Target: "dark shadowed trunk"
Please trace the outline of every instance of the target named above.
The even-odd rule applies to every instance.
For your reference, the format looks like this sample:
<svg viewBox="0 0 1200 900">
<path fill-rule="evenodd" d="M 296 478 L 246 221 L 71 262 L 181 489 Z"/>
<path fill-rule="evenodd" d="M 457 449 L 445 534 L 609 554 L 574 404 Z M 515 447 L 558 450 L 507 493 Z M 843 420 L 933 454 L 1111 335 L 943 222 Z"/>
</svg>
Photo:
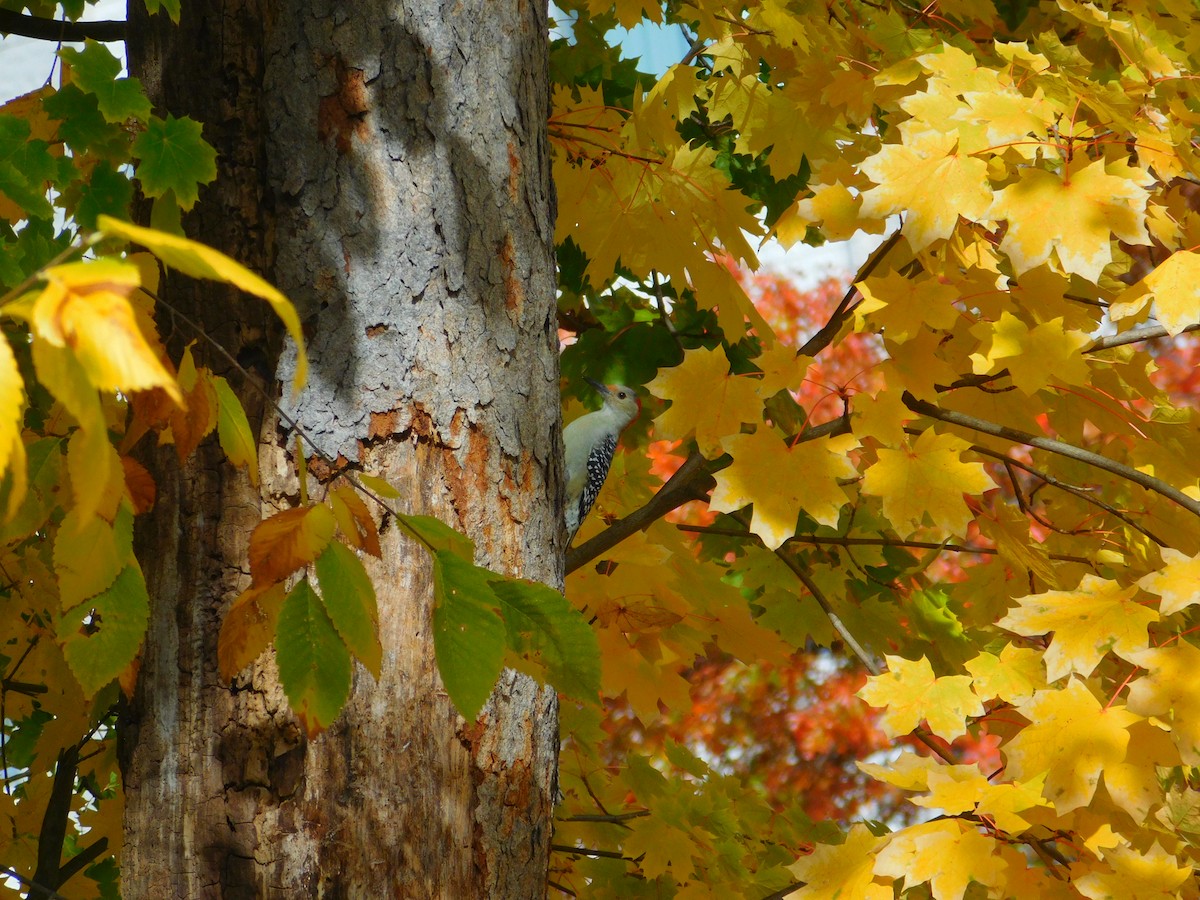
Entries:
<svg viewBox="0 0 1200 900">
<path fill-rule="evenodd" d="M 220 175 L 185 221 L 188 232 L 266 274 L 298 304 L 309 335 L 313 372 L 300 399 L 281 401 L 337 464 L 310 467 L 320 479 L 342 465 L 384 477 L 400 490 L 399 510 L 436 515 L 474 538 L 479 562 L 505 572 L 561 585 L 558 377 L 552 254 L 553 215 L 546 139 L 546 7 L 517 0 L 334 4 L 188 1 L 179 28 L 132 5 L 131 67 L 162 112 L 195 116 L 218 151 Z M 555 695 L 509 672 L 476 723 L 459 719 L 437 677 L 431 631 L 431 574 L 426 553 L 383 519 L 384 562 L 367 561 L 379 594 L 384 663 L 379 684 L 359 667 L 349 706 L 328 732 L 309 742 L 287 709 L 269 653 L 228 686 L 217 675 L 215 646 L 223 610 L 247 584 L 246 539 L 261 516 L 296 503 L 295 438 L 235 372 L 201 342 L 196 354 L 236 385 L 254 424 L 262 422 L 260 491 L 225 461 L 211 439 L 181 468 L 168 446 L 149 460 L 159 486 L 158 504 L 139 532 L 140 554 L 155 605 L 135 699 L 127 713 L 123 754 L 127 801 L 123 897 L 535 897 L 544 895 L 557 747 Z M 172 278 L 163 296 L 266 380 L 269 392 L 290 377 L 291 358 L 265 309 L 229 290 Z M 195 336 L 181 321 L 169 335 L 176 351 Z"/>
</svg>

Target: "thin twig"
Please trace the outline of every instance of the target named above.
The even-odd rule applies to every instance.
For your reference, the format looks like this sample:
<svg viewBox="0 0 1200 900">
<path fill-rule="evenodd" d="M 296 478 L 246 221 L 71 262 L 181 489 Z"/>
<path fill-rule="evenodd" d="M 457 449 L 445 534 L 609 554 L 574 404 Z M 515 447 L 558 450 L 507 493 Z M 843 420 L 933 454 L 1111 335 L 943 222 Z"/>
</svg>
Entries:
<svg viewBox="0 0 1200 900">
<path fill-rule="evenodd" d="M 698 56 L 702 55 L 707 46 L 703 38 L 698 35 L 693 38 L 688 32 L 686 28 L 683 24 L 679 24 L 679 28 L 689 45 L 689 50 L 680 61 L 679 65 L 688 65 Z"/>
<path fill-rule="evenodd" d="M 792 571 L 814 598 L 844 642 L 872 675 L 878 675 L 882 670 L 874 658 L 861 646 L 838 616 L 821 590 L 797 560 L 780 548 L 771 551 Z M 732 517 L 746 527 L 746 533 L 749 538 L 761 543 L 759 536 L 751 533 L 742 513 L 733 513 Z"/>
<path fill-rule="evenodd" d="M 560 822 L 586 822 L 620 824 L 624 824 L 626 821 L 651 815 L 650 810 L 637 810 L 625 813 L 599 815 L 593 814 L 582 814 L 558 818 Z"/>
<path fill-rule="evenodd" d="M 1028 464 L 1000 452 L 978 445 L 972 445 L 971 451 L 1000 461 L 1007 467 L 1016 467 L 1038 478 L 1047 484 L 1099 508 L 1113 516 L 1139 532 L 1159 546 L 1166 547 L 1167 543 L 1130 517 L 1085 489 L 1065 482 Z M 1039 521 L 1042 520 L 1022 505 L 1022 499 L 1018 497 L 1018 503 L 1026 512 Z M 922 433 L 921 429 L 905 428 L 906 433 L 917 435 Z"/>
<path fill-rule="evenodd" d="M 595 850 L 588 848 L 573 847 L 566 845 L 551 844 L 550 850 L 574 855 L 579 855 L 597 858 L 605 858 L 621 860 L 628 862 L 636 862 L 637 860 L 626 856 L 618 851 Z"/>
<path fill-rule="evenodd" d="M 381 509 L 390 514 L 404 533 L 420 543 L 432 554 L 437 550 L 423 535 L 406 524 L 402 515 L 375 492 L 361 482 L 352 471 L 340 469 L 336 459 L 322 448 L 295 419 L 286 413 L 256 377 L 252 377 L 249 371 L 239 363 L 226 348 L 208 334 L 205 330 L 174 306 L 143 286 L 138 288 L 161 304 L 205 341 L 229 364 L 243 376 L 244 382 L 256 392 L 268 405 L 339 477 L 344 479 L 356 489 L 374 501 Z"/>
<path fill-rule="evenodd" d="M 843 297 L 825 325 L 814 334 L 798 351 L 798 355 L 813 357 L 832 342 L 847 316 L 852 310 L 851 303 L 854 297 L 858 295 L 858 289 L 852 284 Z M 856 283 L 868 277 L 897 244 L 901 237 L 901 233 L 898 229 L 874 251 L 854 278 Z"/>
<path fill-rule="evenodd" d="M 882 538 L 828 537 L 820 537 L 809 535 L 794 535 L 784 543 L 807 543 L 817 545 L 850 546 L 888 546 L 905 548 L 939 550 L 987 555 L 999 555 L 1000 551 L 995 548 L 972 546 L 950 543 L 943 543 Z M 683 524 L 679 524 L 675 527 L 683 532 L 742 538 L 749 538 L 753 536 L 748 531 Z M 1088 558 L 1063 554 L 1048 554 L 1049 558 L 1058 561 L 1092 564 Z"/>
<path fill-rule="evenodd" d="M 796 891 L 806 886 L 807 882 L 797 882 L 772 893 L 762 898 L 762 900 L 781 900 Z"/>
<path fill-rule="evenodd" d="M 44 886 L 22 875 L 12 868 L 0 865 L 0 875 L 13 878 L 29 888 L 29 898 L 47 898 L 47 900 L 69 900 L 63 895 L 52 889 Z"/>
<path fill-rule="evenodd" d="M 1172 501 L 1195 515 L 1200 517 L 1200 503 L 1162 480 L 1096 453 L 1058 440 L 1029 433 L 958 412 L 943 409 L 931 403 L 917 399 L 906 390 L 902 396 L 903 403 L 911 411 L 961 427 L 1057 454 L 1100 469 L 1137 484 Z"/>
</svg>

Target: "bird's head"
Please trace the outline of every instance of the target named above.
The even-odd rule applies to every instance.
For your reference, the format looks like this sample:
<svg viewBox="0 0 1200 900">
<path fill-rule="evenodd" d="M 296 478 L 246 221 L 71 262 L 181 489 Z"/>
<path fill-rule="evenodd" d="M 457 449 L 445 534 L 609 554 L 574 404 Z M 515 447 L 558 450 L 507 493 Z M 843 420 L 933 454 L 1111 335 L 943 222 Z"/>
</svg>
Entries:
<svg viewBox="0 0 1200 900">
<path fill-rule="evenodd" d="M 606 385 L 590 378 L 586 378 L 587 383 L 593 387 L 602 397 L 606 406 L 620 412 L 625 419 L 627 423 L 637 417 L 641 410 L 641 401 L 636 391 L 631 388 L 620 385 Z"/>
</svg>

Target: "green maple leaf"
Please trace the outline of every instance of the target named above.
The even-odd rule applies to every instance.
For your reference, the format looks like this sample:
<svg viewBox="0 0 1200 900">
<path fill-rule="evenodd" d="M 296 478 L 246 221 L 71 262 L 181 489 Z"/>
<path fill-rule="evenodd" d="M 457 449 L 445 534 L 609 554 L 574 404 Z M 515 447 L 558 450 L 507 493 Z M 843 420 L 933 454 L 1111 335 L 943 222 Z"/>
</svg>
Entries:
<svg viewBox="0 0 1200 900">
<path fill-rule="evenodd" d="M 118 125 L 107 121 L 100 111 L 97 97 L 91 93 L 86 93 L 74 84 L 67 84 L 44 100 L 43 107 L 47 114 L 59 121 L 57 135 L 76 153 L 92 152 L 111 157 L 128 152 L 129 135 Z"/>
<path fill-rule="evenodd" d="M 89 39 L 82 50 L 67 47 L 59 51 L 60 57 L 71 66 L 71 78 L 81 89 L 96 96 L 100 111 L 108 122 L 122 122 L 130 118 L 148 121 L 151 115 L 151 105 L 139 80 L 135 78 L 120 78 L 121 63 L 106 47 Z"/>
<path fill-rule="evenodd" d="M 186 210 L 191 209 L 198 197 L 198 186 L 216 178 L 216 151 L 201 137 L 201 124 L 187 117 L 180 119 L 168 115 L 165 120 L 156 118 L 150 120 L 146 130 L 134 143 L 132 154 L 140 160 L 136 173 L 144 192 L 151 197 L 160 197 L 173 190 L 180 206 Z"/>
</svg>

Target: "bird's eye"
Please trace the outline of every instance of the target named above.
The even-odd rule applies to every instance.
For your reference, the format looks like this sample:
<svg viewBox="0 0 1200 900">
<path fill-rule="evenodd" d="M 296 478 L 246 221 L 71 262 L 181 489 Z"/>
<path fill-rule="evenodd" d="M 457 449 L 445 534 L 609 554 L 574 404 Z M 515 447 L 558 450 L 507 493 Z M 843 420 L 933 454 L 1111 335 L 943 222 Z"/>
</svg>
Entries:
<svg viewBox="0 0 1200 900">
<path fill-rule="evenodd" d="M 618 398 L 622 400 L 626 398 L 627 394 L 623 391 L 622 392 L 618 392 Z"/>
</svg>

